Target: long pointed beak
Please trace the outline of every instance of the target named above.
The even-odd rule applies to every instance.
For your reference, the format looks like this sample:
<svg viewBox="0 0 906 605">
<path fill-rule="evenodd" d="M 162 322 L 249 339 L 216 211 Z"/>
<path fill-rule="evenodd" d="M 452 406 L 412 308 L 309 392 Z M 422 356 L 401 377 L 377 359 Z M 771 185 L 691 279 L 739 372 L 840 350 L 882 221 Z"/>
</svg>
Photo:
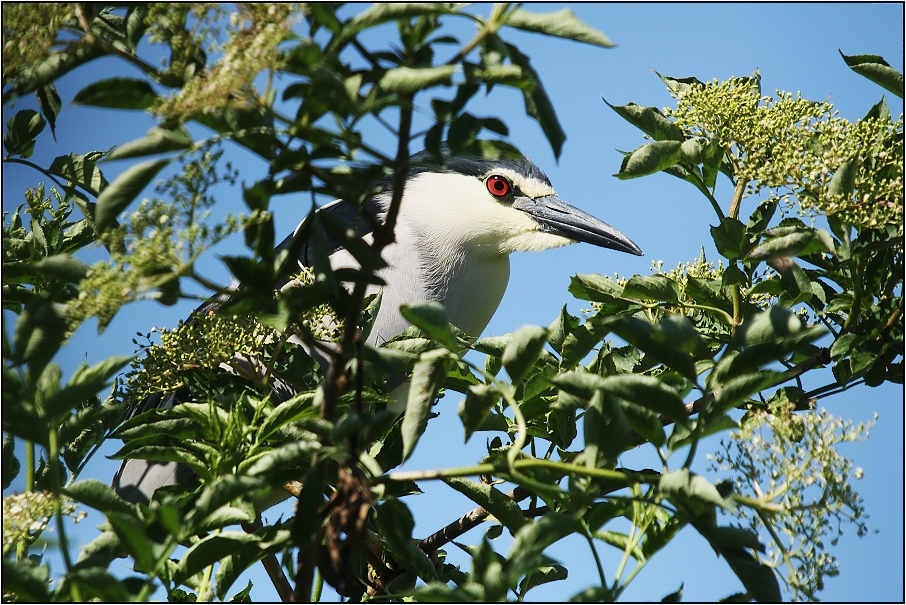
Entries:
<svg viewBox="0 0 906 605">
<path fill-rule="evenodd" d="M 525 212 L 542 225 L 544 230 L 577 241 L 642 256 L 643 251 L 621 232 L 593 216 L 561 200 L 555 196 L 544 196 L 534 199 L 527 197 L 517 197 L 513 202 L 512 207 Z"/>
</svg>

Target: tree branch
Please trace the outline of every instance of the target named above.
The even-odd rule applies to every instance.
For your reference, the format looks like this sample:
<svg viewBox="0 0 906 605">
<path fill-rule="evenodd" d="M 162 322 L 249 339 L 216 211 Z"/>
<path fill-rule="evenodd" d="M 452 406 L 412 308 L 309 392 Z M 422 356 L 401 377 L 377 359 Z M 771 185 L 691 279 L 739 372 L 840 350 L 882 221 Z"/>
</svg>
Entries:
<svg viewBox="0 0 906 605">
<path fill-rule="evenodd" d="M 481 524 L 491 513 L 482 507 L 478 506 L 442 529 L 417 543 L 418 548 L 427 553 L 434 551 Z M 531 493 L 523 488 L 517 487 L 505 494 L 515 502 L 519 502 L 529 497 Z"/>
</svg>

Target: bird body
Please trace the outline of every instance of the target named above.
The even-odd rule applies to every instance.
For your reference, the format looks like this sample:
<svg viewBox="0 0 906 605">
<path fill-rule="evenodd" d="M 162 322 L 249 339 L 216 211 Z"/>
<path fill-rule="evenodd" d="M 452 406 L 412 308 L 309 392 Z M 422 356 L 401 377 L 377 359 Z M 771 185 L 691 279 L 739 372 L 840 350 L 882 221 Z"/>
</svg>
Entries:
<svg viewBox="0 0 906 605">
<path fill-rule="evenodd" d="M 387 265 L 377 273 L 383 281 L 381 304 L 367 343 L 377 346 L 395 337 L 410 324 L 399 314 L 400 305 L 432 300 L 444 305 L 450 322 L 468 335 L 477 337 L 485 329 L 503 297 L 510 274 L 509 255 L 514 252 L 541 251 L 582 241 L 641 256 L 641 250 L 620 232 L 596 218 L 560 200 L 545 174 L 527 158 L 493 161 L 467 157 L 448 157 L 443 168 L 431 163 L 427 152 L 413 156 L 394 231 L 394 241 L 381 252 Z M 147 502 L 157 487 L 185 480 L 185 469 L 178 464 L 128 460 L 120 467 L 113 485 L 126 500 Z M 339 199 L 320 208 L 317 214 L 330 213 L 346 222 L 366 243 L 371 241 L 370 225 L 351 205 Z M 392 192 L 386 191 L 366 201 L 363 211 L 382 223 L 389 208 Z M 356 259 L 341 246 L 328 247 L 331 268 L 360 268 Z M 313 250 L 310 242 L 301 247 L 298 260 L 300 267 L 313 267 Z M 304 221 L 279 247 L 287 247 L 306 230 Z M 210 309 L 222 302 L 221 297 L 201 308 Z M 291 280 L 281 287 L 293 286 Z"/>
</svg>

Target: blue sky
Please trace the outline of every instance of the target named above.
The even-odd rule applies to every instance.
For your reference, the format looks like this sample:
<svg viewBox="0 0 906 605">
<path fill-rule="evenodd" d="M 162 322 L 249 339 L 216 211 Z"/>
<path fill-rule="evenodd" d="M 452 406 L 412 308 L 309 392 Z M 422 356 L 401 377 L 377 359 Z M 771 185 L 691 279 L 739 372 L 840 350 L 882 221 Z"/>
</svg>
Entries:
<svg viewBox="0 0 906 605">
<path fill-rule="evenodd" d="M 763 91 L 801 91 L 804 98 L 832 101 L 842 117 L 856 121 L 886 92 L 849 70 L 838 54 L 881 54 L 897 69 L 903 71 L 903 4 L 755 3 L 582 4 L 570 5 L 578 17 L 607 34 L 618 47 L 605 49 L 508 30 L 503 35 L 529 55 L 551 98 L 568 138 L 558 163 L 536 123 L 525 117 L 522 99 L 518 92 L 498 87 L 486 98 L 477 98 L 471 113 L 501 117 L 510 127 L 510 140 L 546 172 L 563 199 L 605 220 L 632 238 L 647 254 L 641 258 L 583 245 L 532 254 L 514 255 L 509 288 L 485 335 L 505 334 L 525 324 L 549 325 L 565 302 L 574 315 L 586 307 L 566 292 L 570 276 L 577 273 L 649 274 L 651 261 L 662 260 L 666 268 L 697 258 L 703 245 L 708 259 L 717 260 L 708 230 L 715 217 L 708 203 L 689 185 L 664 174 L 628 181 L 613 179 L 622 159 L 616 149 L 631 150 L 643 143 L 640 133 L 603 104 L 602 96 L 615 105 L 631 102 L 663 108 L 673 102 L 653 70 L 672 76 L 723 80 L 761 70 Z M 832 552 L 840 560 L 840 577 L 829 579 L 822 600 L 903 600 L 903 389 L 890 383 L 875 389 L 859 388 L 820 402 L 834 414 L 859 421 L 880 415 L 869 441 L 847 447 L 846 452 L 866 473 L 857 486 L 871 517 L 869 525 L 880 532 L 859 540 L 850 530 Z M 68 101 L 85 85 L 107 75 L 137 75 L 130 66 L 104 58 L 67 75 L 57 85 L 65 106 L 59 118 L 56 145 L 47 135 L 40 139 L 33 160 L 46 166 L 56 155 L 109 148 L 143 135 L 155 121 L 148 115 L 71 106 Z M 695 530 L 688 529 L 644 569 L 624 596 L 629 600 L 658 600 L 683 584 L 689 600 L 713 600 L 742 589 L 738 581 Z M 156 326 L 175 326 L 195 304 L 189 302 L 168 308 L 149 301 L 125 309 L 99 338 L 94 325 L 82 326 L 59 361 L 67 373 L 86 360 L 92 364 L 109 355 L 133 353 L 132 336 Z M 408 470 L 474 464 L 484 453 L 484 435 L 478 434 L 465 446 L 455 409 L 459 401 L 453 393 L 442 400 Z M 597 575 L 584 542 L 564 541 L 548 551 L 570 569 L 570 579 L 536 589 L 529 595 L 535 600 L 562 600 L 594 583 Z M 442 485 L 423 484 L 426 495 L 407 499 L 417 521 L 416 536 L 428 535 L 473 507 L 468 500 Z M 3 165 L 3 211 L 22 203 L 22 191 L 40 182 L 40 175 L 19 166 Z M 288 233 L 305 214 L 309 198 L 288 196 L 272 201 L 279 229 Z M 266 166 L 245 152 L 230 151 L 241 180 L 250 184 L 265 174 Z M 117 465 L 98 456 L 83 475 L 108 481 Z M 255 600 L 276 599 L 260 567 L 252 572 Z M 225 284 L 230 278 L 213 252 L 201 267 L 208 276 Z M 238 188 L 220 192 L 222 207 L 235 211 L 243 209 Z M 75 528 L 76 543 L 91 540 L 97 520 L 91 517 Z M 450 21 L 452 33 L 464 42 L 474 33 L 468 20 Z M 610 579 L 619 561 L 616 554 L 601 547 L 604 571 Z M 633 451 L 621 461 L 629 467 L 646 463 L 645 452 Z M 102 168 L 110 181 L 129 164 L 116 161 Z M 731 191 L 729 181 L 721 180 L 716 194 L 726 208 Z M 716 450 L 716 441 L 700 445 L 697 468 L 705 469 L 704 454 Z M 892 114 L 902 113 L 902 101 L 887 93 Z M 385 42 L 380 31 L 364 41 L 372 49 Z M 563 5 L 527 5 L 535 12 L 559 10 Z M 392 142 L 375 130 L 379 148 L 392 150 Z M 450 546 L 450 560 L 468 566 L 467 559 Z M 465 536 L 464 541 L 476 543 L 483 528 Z M 14 110 L 35 106 L 31 99 L 21 99 Z M 423 95 L 416 102 L 426 109 L 430 97 Z M 752 201 L 743 204 L 743 216 L 752 210 Z M 479 4 L 473 10 L 486 14 L 489 8 Z M 428 110 L 416 118 L 427 125 Z M 502 537 L 498 550 L 505 552 L 508 545 Z M 13 113 L 4 106 L 4 123 Z"/>
</svg>

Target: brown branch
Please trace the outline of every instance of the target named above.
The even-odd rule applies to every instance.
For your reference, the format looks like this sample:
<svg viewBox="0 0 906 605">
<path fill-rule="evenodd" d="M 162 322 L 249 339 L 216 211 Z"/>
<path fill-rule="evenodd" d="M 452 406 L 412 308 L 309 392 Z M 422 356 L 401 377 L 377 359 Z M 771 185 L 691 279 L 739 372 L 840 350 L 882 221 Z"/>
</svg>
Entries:
<svg viewBox="0 0 906 605">
<path fill-rule="evenodd" d="M 427 553 L 431 552 L 452 541 L 482 523 L 490 514 L 484 507 L 479 506 L 432 535 L 418 542 L 417 547 Z M 529 497 L 531 493 L 522 487 L 517 487 L 505 494 L 510 498 L 515 502 L 519 502 Z"/>
<path fill-rule="evenodd" d="M 748 181 L 738 177 L 736 184 L 728 215 L 729 218 L 738 219 L 742 198 Z"/>
<path fill-rule="evenodd" d="M 262 562 L 269 577 L 277 591 L 282 603 L 293 602 L 293 590 L 282 569 L 275 555 L 272 553 L 265 556 Z M 241 528 L 248 533 L 254 534 L 257 529 L 261 527 L 260 520 L 256 520 L 254 524 L 243 523 Z"/>
</svg>

